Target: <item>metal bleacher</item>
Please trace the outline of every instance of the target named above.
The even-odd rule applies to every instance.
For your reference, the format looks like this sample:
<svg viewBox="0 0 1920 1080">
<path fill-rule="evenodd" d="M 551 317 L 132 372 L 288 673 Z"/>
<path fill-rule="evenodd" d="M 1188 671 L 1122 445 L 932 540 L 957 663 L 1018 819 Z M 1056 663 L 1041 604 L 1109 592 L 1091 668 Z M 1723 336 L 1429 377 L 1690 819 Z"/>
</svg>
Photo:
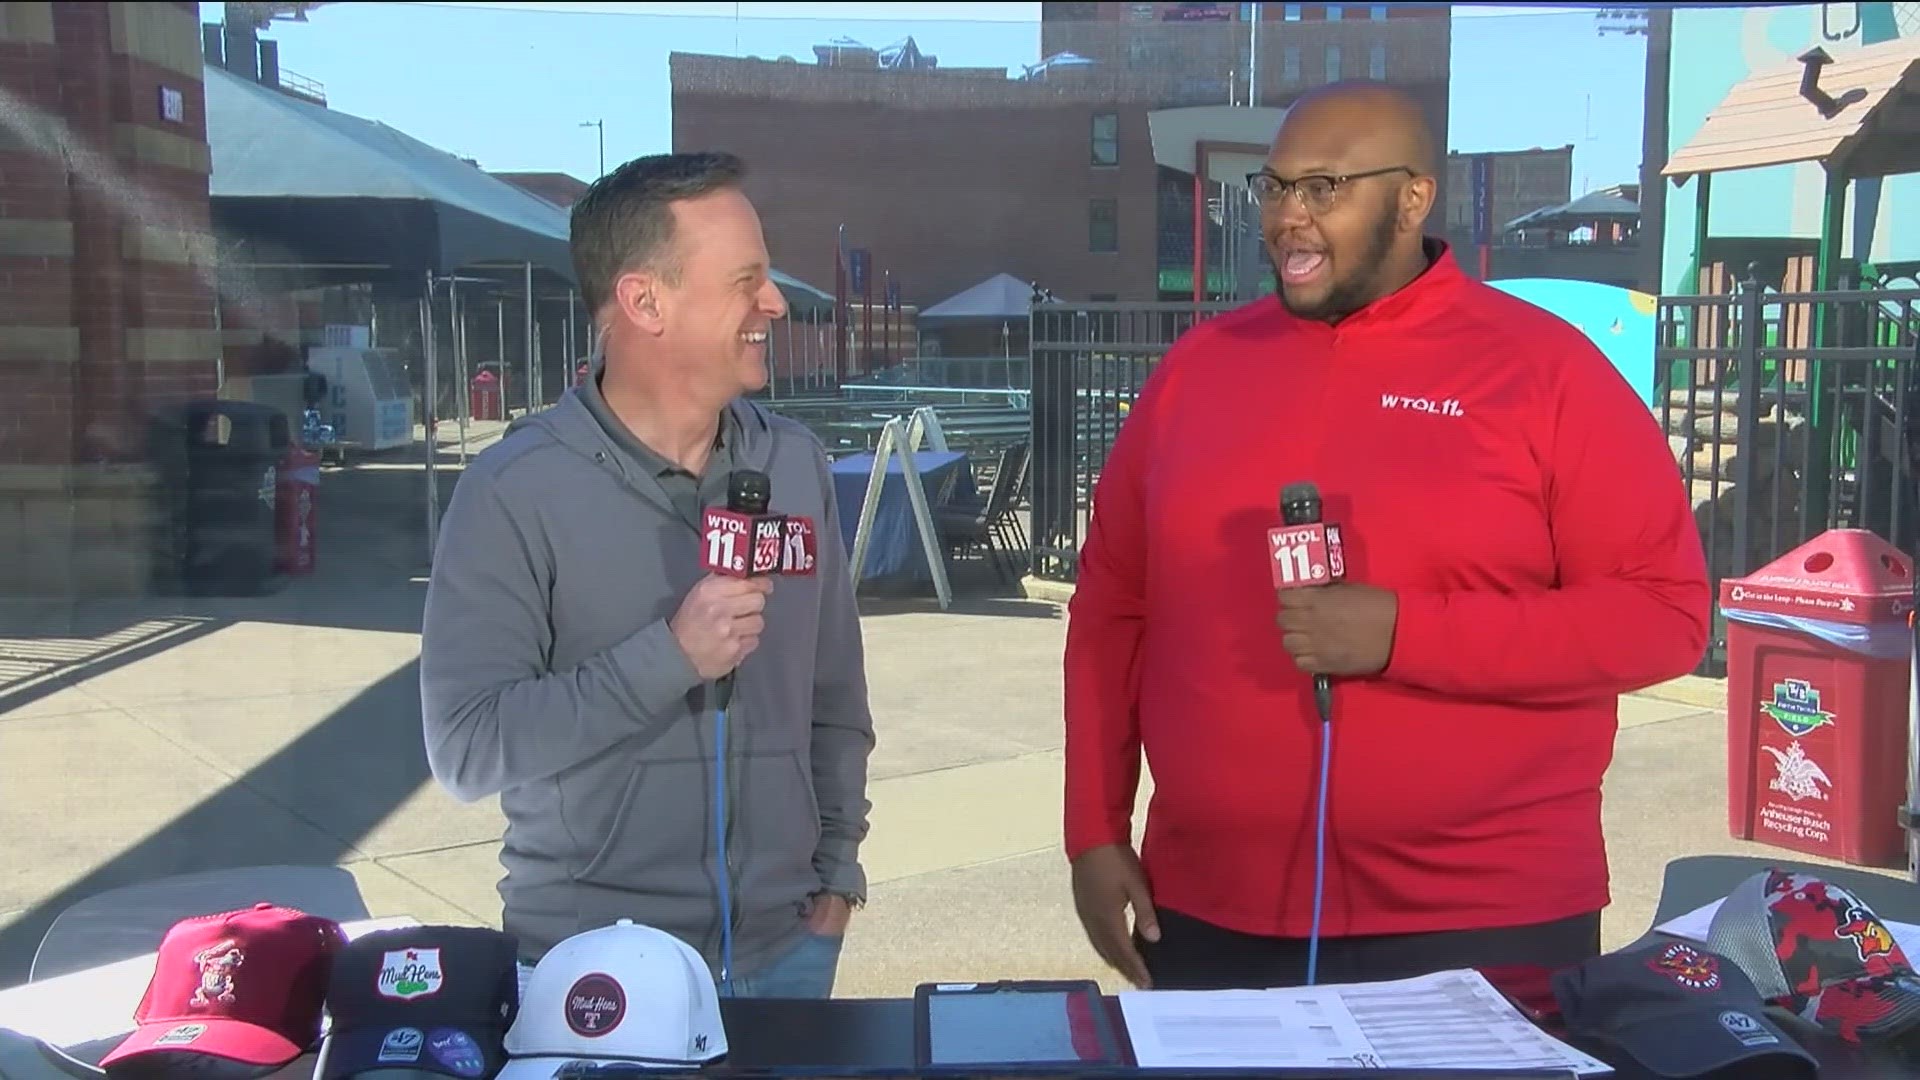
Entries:
<svg viewBox="0 0 1920 1080">
<path fill-rule="evenodd" d="M 779 398 L 762 401 L 767 408 L 807 425 L 835 457 L 871 451 L 888 419 L 910 416 L 917 408 L 932 406 L 950 449 L 967 451 L 975 459 L 989 458 L 1007 446 L 1028 439 L 1032 427 L 1025 400 L 1013 401 L 1015 394 L 1005 393 L 1001 402 L 955 402 L 938 399 L 941 394 L 912 394 L 912 388 L 904 388 L 890 400 L 862 400 L 856 396 Z"/>
</svg>

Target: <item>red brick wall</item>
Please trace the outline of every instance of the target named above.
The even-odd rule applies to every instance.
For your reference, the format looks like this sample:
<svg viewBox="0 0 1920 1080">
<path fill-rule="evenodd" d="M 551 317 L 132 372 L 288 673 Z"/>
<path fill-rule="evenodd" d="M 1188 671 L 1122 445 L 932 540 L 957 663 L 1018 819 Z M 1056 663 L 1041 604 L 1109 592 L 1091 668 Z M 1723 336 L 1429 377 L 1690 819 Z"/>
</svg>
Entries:
<svg viewBox="0 0 1920 1080">
<path fill-rule="evenodd" d="M 1191 60 L 1229 24 L 1148 27 L 1180 45 L 1157 67 L 1113 62 L 1040 82 L 939 71 L 882 71 L 676 53 L 670 57 L 675 150 L 731 150 L 746 159 L 752 173 L 746 187 L 760 212 L 775 265 L 826 291 L 834 289 L 837 232 L 845 224 L 847 245 L 872 250 L 876 301 L 881 297 L 880 272 L 891 270 L 905 302 L 929 307 L 999 272 L 1040 283 L 1062 299 L 1157 300 L 1160 214 L 1148 114 L 1153 108 L 1201 103 L 1172 100 L 1183 72 L 1217 69 Z M 1447 19 L 1399 19 L 1319 25 L 1309 32 L 1359 42 L 1390 41 L 1395 56 L 1416 57 L 1388 75 L 1427 104 L 1438 139 L 1447 137 Z M 1090 251 L 1090 202 L 1101 197 L 1117 200 L 1118 251 Z M 1092 116 L 1117 113 L 1120 142 L 1117 167 L 1092 165 Z M 1285 105 L 1307 85 L 1283 86 L 1278 62 L 1264 61 L 1262 83 L 1274 82 L 1266 104 Z M 1188 234 L 1190 217 L 1167 225 Z"/>
<path fill-rule="evenodd" d="M 65 465 L 137 461 L 143 453 L 147 416 L 155 405 L 182 395 L 212 393 L 216 368 L 204 336 L 212 327 L 213 293 L 205 277 L 179 260 L 188 243 L 144 243 L 143 228 L 199 235 L 203 247 L 208 223 L 204 99 L 199 79 L 139 58 L 163 39 L 176 45 L 197 40 L 197 4 L 11 4 L 0 28 L 0 87 L 23 102 L 47 137 L 27 144 L 0 141 L 0 377 L 14 406 L 0 426 L 0 465 Z M 160 87 L 181 92 L 185 113 L 178 123 L 161 117 Z M 200 339 L 172 332 L 202 331 Z"/>
<path fill-rule="evenodd" d="M 1155 175 L 1144 105 L 1085 100 L 1026 84 L 932 75 L 961 89 L 941 94 L 929 86 L 890 95 L 881 87 L 849 86 L 843 96 L 824 85 L 893 79 L 905 86 L 928 81 L 899 73 L 861 72 L 717 59 L 759 77 L 719 85 L 699 72 L 717 58 L 676 55 L 673 116 L 675 150 L 725 150 L 741 154 L 752 170 L 746 188 L 759 210 L 776 266 L 821 289 L 834 289 L 837 228 L 847 225 L 846 244 L 872 250 L 875 302 L 882 300 L 882 272 L 891 271 L 905 302 L 926 308 L 999 272 L 1042 282 L 1060 297 L 1085 299 L 1096 292 L 1149 301 L 1156 296 Z M 1092 168 L 1090 144 L 1093 113 L 1120 112 L 1120 168 Z M 1089 251 L 1089 202 L 1098 196 L 1118 199 L 1118 253 Z"/>
</svg>

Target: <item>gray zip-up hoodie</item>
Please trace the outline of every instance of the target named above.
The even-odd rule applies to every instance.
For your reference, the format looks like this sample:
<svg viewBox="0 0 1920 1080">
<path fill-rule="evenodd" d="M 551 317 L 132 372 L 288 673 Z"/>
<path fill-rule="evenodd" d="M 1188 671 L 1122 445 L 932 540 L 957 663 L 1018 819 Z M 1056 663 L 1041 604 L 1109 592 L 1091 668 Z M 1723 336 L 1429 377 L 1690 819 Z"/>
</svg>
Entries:
<svg viewBox="0 0 1920 1080">
<path fill-rule="evenodd" d="M 426 754 L 436 780 L 464 802 L 499 794 L 508 823 L 502 846 L 504 925 L 529 963 L 570 935 L 626 918 L 680 935 L 720 970 L 719 881 L 715 855 L 715 718 L 708 693 L 667 624 L 702 573 L 697 531 L 676 512 L 664 488 L 616 447 L 573 389 L 556 406 L 515 422 L 501 441 L 474 457 L 458 483 L 441 527 L 424 614 L 421 677 Z M 728 859 L 734 924 L 732 975 L 749 976 L 797 939 L 810 895 L 825 890 L 862 897 L 866 886 L 857 851 L 868 829 L 867 768 L 873 741 L 857 612 L 825 452 L 808 429 L 742 399 L 732 404 L 733 467 L 759 469 L 771 477 L 771 512 L 811 516 L 817 527 L 817 573 L 778 578 L 767 603 L 761 645 L 738 668 L 726 722 Z"/>
</svg>

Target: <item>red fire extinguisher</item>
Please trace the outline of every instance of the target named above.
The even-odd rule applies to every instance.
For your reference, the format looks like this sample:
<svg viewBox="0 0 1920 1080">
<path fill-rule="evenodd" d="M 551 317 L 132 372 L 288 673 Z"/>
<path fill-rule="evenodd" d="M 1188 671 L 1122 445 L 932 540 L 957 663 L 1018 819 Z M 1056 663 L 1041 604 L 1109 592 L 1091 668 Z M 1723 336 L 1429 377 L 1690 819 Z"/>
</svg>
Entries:
<svg viewBox="0 0 1920 1080">
<path fill-rule="evenodd" d="M 275 509 L 276 521 L 276 570 L 286 573 L 305 574 L 314 571 L 316 561 L 314 519 L 316 495 L 320 477 L 320 454 L 310 449 L 297 446 L 287 452 L 277 472 Z"/>
</svg>

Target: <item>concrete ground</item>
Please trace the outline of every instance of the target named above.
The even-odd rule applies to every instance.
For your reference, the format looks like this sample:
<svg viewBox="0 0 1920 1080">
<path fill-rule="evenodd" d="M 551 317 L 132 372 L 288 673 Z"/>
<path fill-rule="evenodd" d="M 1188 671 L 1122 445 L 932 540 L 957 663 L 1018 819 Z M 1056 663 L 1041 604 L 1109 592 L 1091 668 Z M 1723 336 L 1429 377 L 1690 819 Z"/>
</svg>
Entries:
<svg viewBox="0 0 1920 1080">
<path fill-rule="evenodd" d="M 0 874 L 0 987 L 23 981 L 39 935 L 65 905 L 107 888 L 182 871 L 259 863 L 338 863 L 354 872 L 374 913 L 497 925 L 499 813 L 492 801 L 463 806 L 429 781 L 420 742 L 416 666 L 425 552 L 419 470 L 389 459 L 328 474 L 321 490 L 319 572 L 265 598 L 0 605 L 0 832 L 8 857 Z M 959 575 L 966 598 L 944 613 L 928 601 L 868 602 L 863 622 L 879 744 L 872 763 L 873 829 L 865 854 L 873 893 L 849 936 L 838 993 L 853 996 L 909 994 L 917 982 L 1005 977 L 1095 977 L 1117 987 L 1085 944 L 1071 910 L 1060 832 L 1062 610 L 1055 601 L 998 595 L 980 573 Z M 1724 705 L 1720 684 L 1688 678 L 1624 700 L 1617 754 L 1605 791 L 1615 899 L 1604 920 L 1609 946 L 1634 938 L 1648 925 L 1666 862 L 1696 853 L 1788 854 L 1728 838 L 1724 810 Z"/>
</svg>

